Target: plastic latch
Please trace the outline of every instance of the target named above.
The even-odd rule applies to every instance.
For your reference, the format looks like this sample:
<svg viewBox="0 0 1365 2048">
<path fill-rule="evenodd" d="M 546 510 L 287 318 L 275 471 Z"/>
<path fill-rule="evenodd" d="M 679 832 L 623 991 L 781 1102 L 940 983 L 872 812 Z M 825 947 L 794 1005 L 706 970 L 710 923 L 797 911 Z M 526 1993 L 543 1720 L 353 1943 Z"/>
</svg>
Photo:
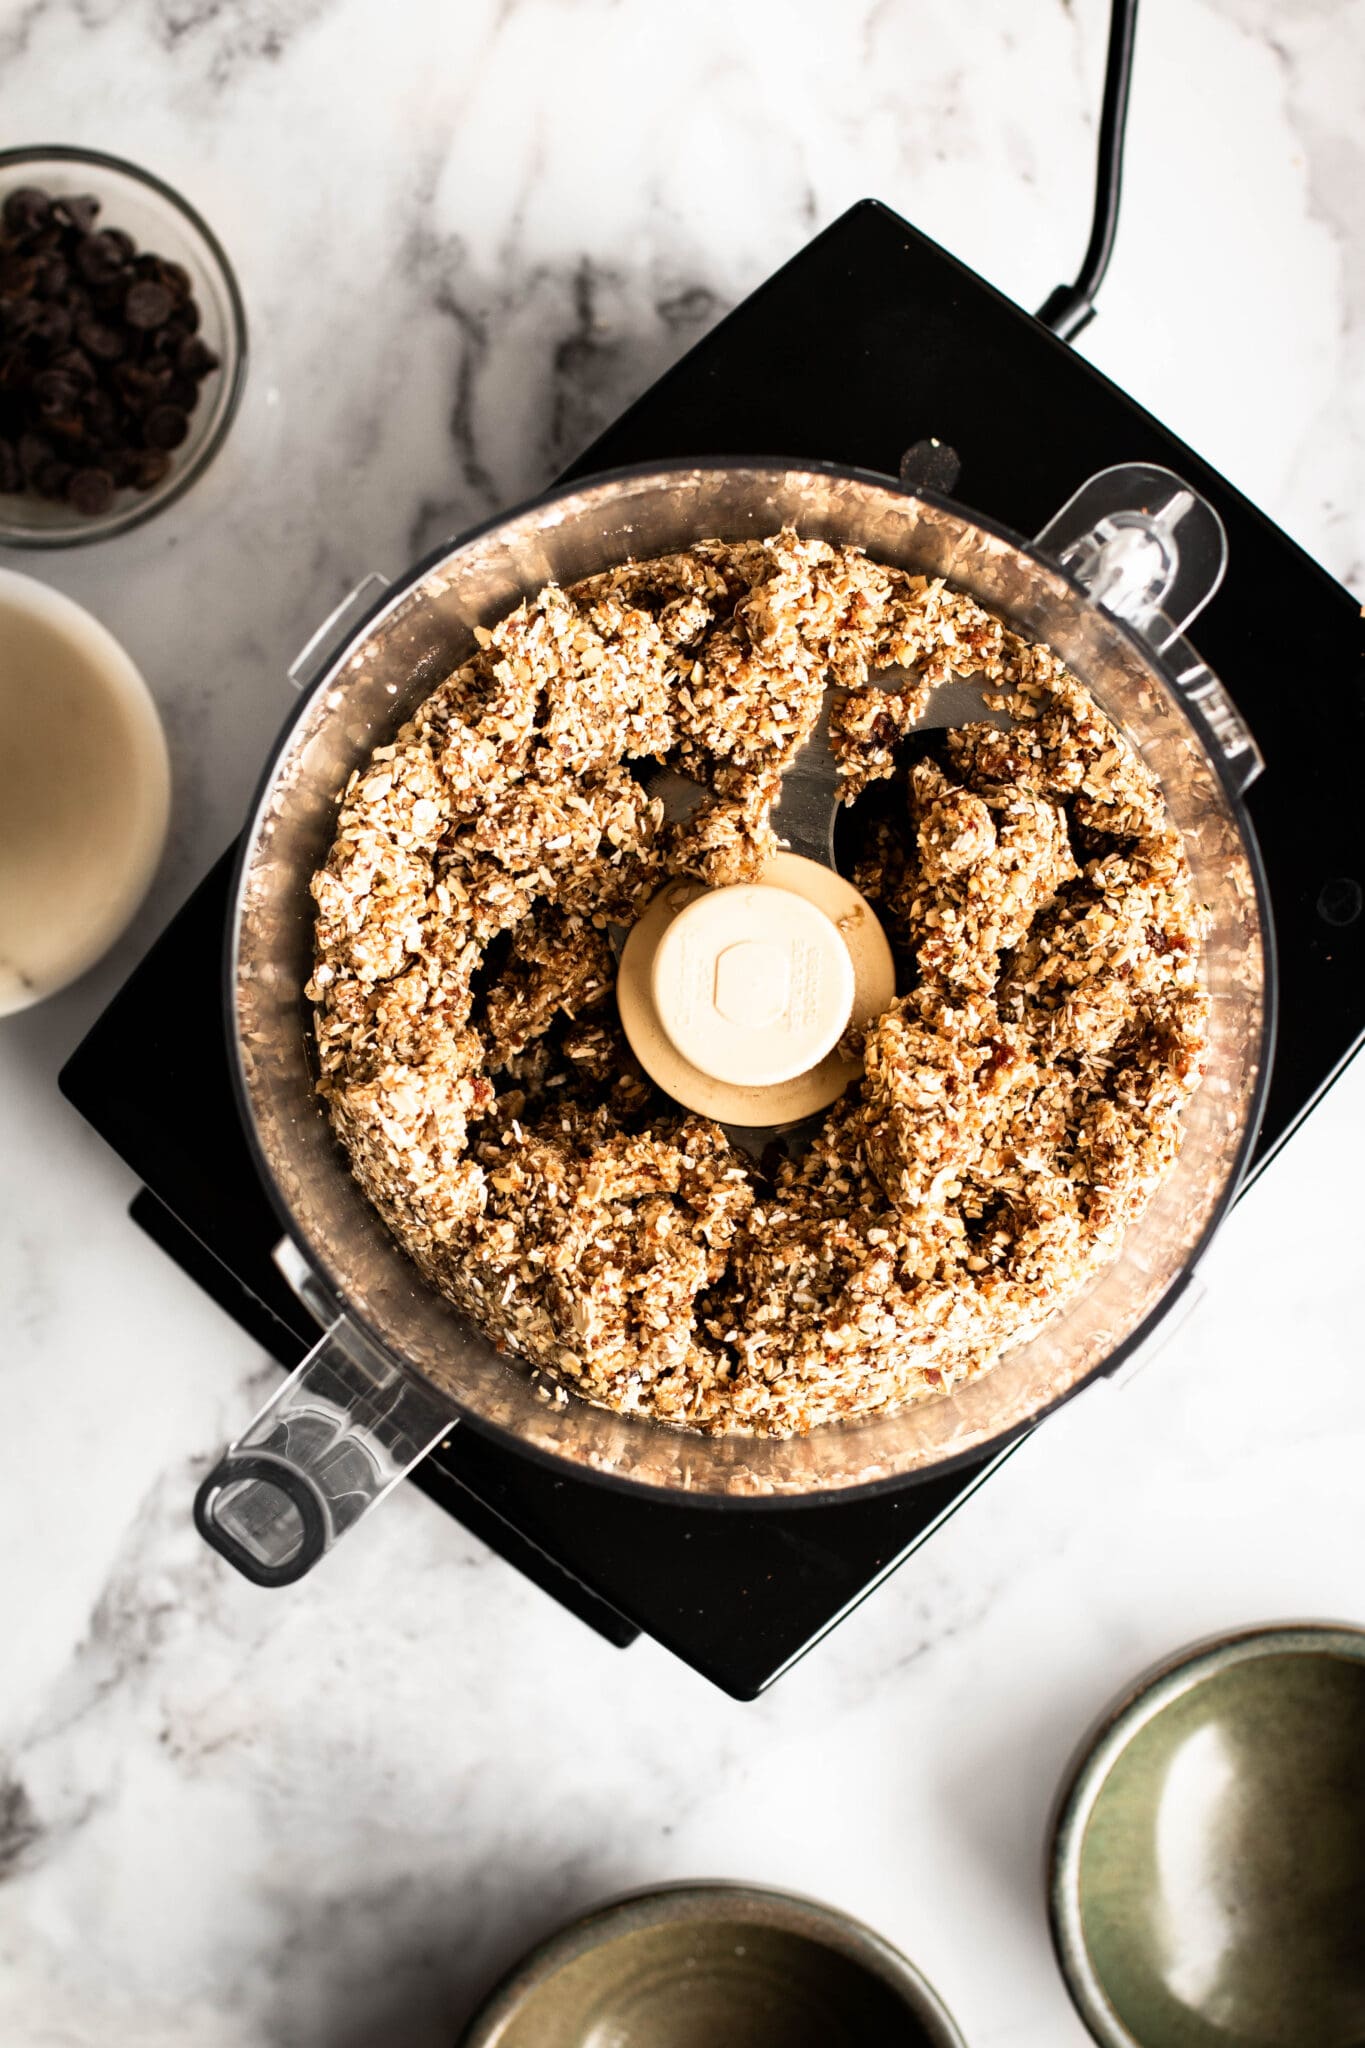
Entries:
<svg viewBox="0 0 1365 2048">
<path fill-rule="evenodd" d="M 370 572 L 341 601 L 320 625 L 290 665 L 287 672 L 290 683 L 300 691 L 308 690 L 326 673 L 357 626 L 373 609 L 390 584 L 390 579 L 377 572 Z"/>
<path fill-rule="evenodd" d="M 1133 629 L 1164 662 L 1234 797 L 1241 796 L 1265 766 L 1262 754 L 1223 684 L 1183 637 L 1184 631 L 1217 591 L 1225 572 L 1228 550 L 1225 530 L 1216 509 L 1174 473 L 1156 464 L 1114 465 L 1088 479 L 1037 536 L 1036 545 L 1070 575 L 1098 605 Z"/>
<path fill-rule="evenodd" d="M 1123 464 L 1098 472 L 1084 483 L 1036 536 L 1036 545 L 1072 575 L 1097 603 L 1135 628 L 1162 650 L 1161 632 L 1174 636 L 1184 631 L 1217 591 L 1227 564 L 1227 541 L 1222 522 L 1214 507 L 1173 472 L 1156 464 Z"/>
<path fill-rule="evenodd" d="M 1264 770 L 1264 756 L 1220 679 L 1211 670 L 1186 639 L 1172 633 L 1162 646 L 1163 657 L 1177 688 L 1201 726 L 1209 746 L 1224 765 L 1225 779 L 1235 795 L 1241 796 Z"/>
</svg>

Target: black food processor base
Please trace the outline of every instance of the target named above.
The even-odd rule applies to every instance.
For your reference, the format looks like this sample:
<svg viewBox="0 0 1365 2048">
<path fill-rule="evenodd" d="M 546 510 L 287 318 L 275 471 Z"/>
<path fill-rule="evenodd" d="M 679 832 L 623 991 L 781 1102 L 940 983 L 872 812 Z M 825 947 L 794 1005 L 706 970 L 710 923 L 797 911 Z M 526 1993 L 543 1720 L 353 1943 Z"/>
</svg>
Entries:
<svg viewBox="0 0 1365 2048">
<path fill-rule="evenodd" d="M 722 322 L 587 451 L 571 474 L 675 456 L 748 455 L 832 460 L 893 474 L 915 443 L 939 466 L 931 478 L 966 504 L 1028 536 L 1036 532 L 1088 474 L 1117 462 L 1148 461 L 1172 467 L 1213 502 L 1227 525 L 1231 562 L 1223 588 L 1197 623 L 1195 641 L 1250 723 L 1268 763 L 1249 800 L 1269 876 L 1281 963 L 1280 1041 L 1254 1169 L 1259 1170 L 1352 1054 L 1365 1031 L 1365 841 L 1354 786 L 1365 742 L 1359 611 L 1353 599 L 1222 479 L 1048 331 L 877 202 L 853 207 Z M 498 1553 L 620 1646 L 643 1630 L 736 1698 L 754 1698 L 884 1578 L 982 1481 L 998 1459 L 865 1500 L 750 1510 L 659 1502 L 554 1470 L 463 1426 L 419 1468 L 414 1481 Z M 232 852 L 206 878 L 65 1067 L 63 1091 L 145 1181 L 132 1215 L 281 1365 L 294 1366 L 319 1334 L 269 1259 L 278 1228 L 252 1165 L 233 1099 L 219 986 Z M 196 1092 L 193 1124 L 165 1106 Z"/>
</svg>

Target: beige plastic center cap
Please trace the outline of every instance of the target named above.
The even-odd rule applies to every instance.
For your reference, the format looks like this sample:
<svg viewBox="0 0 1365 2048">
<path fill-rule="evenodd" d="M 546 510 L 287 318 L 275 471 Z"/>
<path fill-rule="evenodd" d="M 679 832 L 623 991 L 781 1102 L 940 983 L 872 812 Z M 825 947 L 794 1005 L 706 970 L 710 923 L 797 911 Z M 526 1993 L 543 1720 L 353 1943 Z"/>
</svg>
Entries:
<svg viewBox="0 0 1365 2048">
<path fill-rule="evenodd" d="M 871 906 L 848 881 L 823 864 L 788 851 L 773 855 L 756 883 L 709 892 L 700 881 L 681 877 L 665 882 L 645 907 L 622 947 L 616 990 L 621 1026 L 642 1069 L 678 1104 L 733 1128 L 771 1131 L 789 1127 L 834 1102 L 862 1071 L 862 1058 L 843 1038 L 846 1023 L 861 1032 L 885 1013 L 895 996 L 895 966 L 890 947 Z M 739 899 L 742 915 L 726 907 L 730 898 Z M 740 1082 L 721 1078 L 722 1072 L 744 1074 Z"/>
<path fill-rule="evenodd" d="M 719 1081 L 746 1087 L 768 1087 L 805 1074 L 831 1051 L 849 1021 L 854 995 L 854 969 L 846 943 L 834 923 L 816 905 L 787 889 L 760 883 L 727 887 L 699 895 L 674 918 L 661 939 L 651 969 L 651 994 L 659 1021 L 677 1051 L 697 1069 Z"/>
</svg>

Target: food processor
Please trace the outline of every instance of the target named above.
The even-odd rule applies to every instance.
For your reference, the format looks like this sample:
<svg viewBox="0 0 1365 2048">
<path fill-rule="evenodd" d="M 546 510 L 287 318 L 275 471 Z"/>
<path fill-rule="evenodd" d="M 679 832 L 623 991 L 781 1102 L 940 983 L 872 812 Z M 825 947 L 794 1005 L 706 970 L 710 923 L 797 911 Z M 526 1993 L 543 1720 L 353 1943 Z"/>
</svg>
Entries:
<svg viewBox="0 0 1365 2048">
<path fill-rule="evenodd" d="M 1278 954 L 1278 1028 L 1263 1109 L 1248 1116 L 1246 1176 L 1262 1171 L 1358 1047 L 1365 1032 L 1365 920 L 1355 767 L 1365 742 L 1357 602 L 1208 464 L 1058 338 L 1084 321 L 1111 234 L 1126 66 L 1111 47 L 1095 235 L 1083 274 L 1035 319 L 878 201 L 863 201 L 833 222 L 712 330 L 580 456 L 569 478 L 683 461 L 708 470 L 763 450 L 783 470 L 860 469 L 884 488 L 901 471 L 923 500 L 952 491 L 980 530 L 1038 536 L 1089 474 L 1138 461 L 1176 474 L 1215 509 L 1229 540 L 1225 579 L 1196 622 L 1199 651 L 1231 686 L 1268 766 L 1235 801 L 1223 777 L 1239 773 L 1236 755 L 1215 771 L 1224 797 L 1249 815 L 1263 851 Z M 620 1647 L 644 1631 L 733 1697 L 754 1698 L 920 1548 L 995 1470 L 1011 1444 L 953 1457 L 909 1477 L 833 1492 L 713 1498 L 616 1480 L 468 1420 L 412 1467 L 412 1482 L 519 1572 Z M 138 1175 L 133 1219 L 262 1349 L 288 1370 L 315 1345 L 319 1325 L 271 1258 L 283 1229 L 246 1138 L 221 987 L 221 961 L 241 853 L 230 848 L 210 870 L 65 1066 L 63 1091 Z M 379 579 L 296 663 L 295 679 L 308 691 L 356 624 L 394 601 Z M 1088 1399 L 1108 1398 L 1174 1325 L 1198 1285 L 1169 1286 L 1153 1343 L 1116 1348 Z M 1314 717 L 1305 717 L 1300 677 L 1313 677 Z"/>
</svg>

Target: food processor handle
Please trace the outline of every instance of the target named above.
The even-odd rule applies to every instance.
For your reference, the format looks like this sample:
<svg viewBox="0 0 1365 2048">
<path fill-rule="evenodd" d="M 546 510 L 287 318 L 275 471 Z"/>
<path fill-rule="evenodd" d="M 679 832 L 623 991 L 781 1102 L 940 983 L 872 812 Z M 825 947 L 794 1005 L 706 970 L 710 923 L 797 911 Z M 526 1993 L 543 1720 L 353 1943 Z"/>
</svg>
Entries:
<svg viewBox="0 0 1365 2048">
<path fill-rule="evenodd" d="M 260 1586 L 279 1586 L 297 1581 L 457 1423 L 455 1411 L 437 1390 L 384 1358 L 345 1315 L 339 1316 L 248 1427 L 223 1453 L 198 1490 L 193 1507 L 196 1524 L 205 1540 L 248 1579 Z"/>
<path fill-rule="evenodd" d="M 289 666 L 288 679 L 301 694 L 310 688 L 333 666 L 336 658 L 379 604 L 390 587 L 390 579 L 373 570 L 358 582 L 322 622 Z"/>
<path fill-rule="evenodd" d="M 1098 605 L 1128 625 L 1162 658 L 1233 794 L 1240 796 L 1264 767 L 1261 752 L 1224 687 L 1182 635 L 1216 593 L 1226 568 L 1228 540 L 1216 509 L 1172 471 L 1155 464 L 1123 464 L 1098 472 L 1084 483 L 1037 536 L 1036 545 L 1070 575 Z"/>
</svg>

